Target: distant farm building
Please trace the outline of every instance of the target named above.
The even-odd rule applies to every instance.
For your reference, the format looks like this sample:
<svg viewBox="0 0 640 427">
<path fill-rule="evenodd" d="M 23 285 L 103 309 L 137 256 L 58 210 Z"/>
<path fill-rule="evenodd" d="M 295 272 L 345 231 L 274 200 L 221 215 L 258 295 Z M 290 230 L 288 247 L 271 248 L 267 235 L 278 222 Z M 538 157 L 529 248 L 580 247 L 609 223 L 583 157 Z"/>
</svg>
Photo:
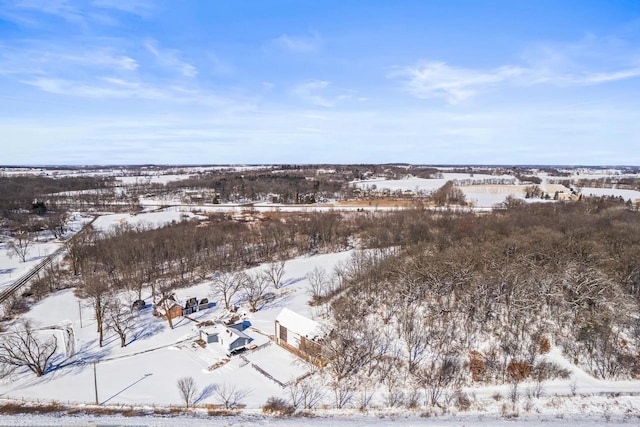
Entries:
<svg viewBox="0 0 640 427">
<path fill-rule="evenodd" d="M 175 294 L 172 294 L 165 299 L 164 299 L 154 306 L 154 315 L 166 318 L 168 317 L 172 319 L 183 316 L 187 316 L 198 311 L 209 308 L 209 302 L 207 298 L 199 300 L 195 297 L 191 297 L 185 300 L 180 300 L 176 298 Z"/>
</svg>

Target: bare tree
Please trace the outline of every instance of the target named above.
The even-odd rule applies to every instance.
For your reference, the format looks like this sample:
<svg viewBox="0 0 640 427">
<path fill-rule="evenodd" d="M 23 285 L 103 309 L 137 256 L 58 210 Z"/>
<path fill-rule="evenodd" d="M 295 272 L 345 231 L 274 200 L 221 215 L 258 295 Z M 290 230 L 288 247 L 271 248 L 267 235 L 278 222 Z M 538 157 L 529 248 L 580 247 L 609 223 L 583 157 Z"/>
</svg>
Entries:
<svg viewBox="0 0 640 427">
<path fill-rule="evenodd" d="M 310 284 L 311 288 L 312 297 L 315 299 L 321 298 L 324 294 L 326 290 L 328 279 L 327 273 L 325 269 L 317 266 L 311 272 L 307 274 L 307 278 Z"/>
<path fill-rule="evenodd" d="M 428 403 L 434 406 L 438 405 L 439 401 L 443 394 L 447 389 L 455 386 L 460 374 L 461 366 L 459 360 L 453 357 L 446 356 L 444 357 L 439 357 L 431 361 L 430 366 L 426 366 L 416 370 L 415 375 L 419 383 L 424 389 L 426 398 L 428 399 Z"/>
<path fill-rule="evenodd" d="M 243 281 L 242 287 L 244 292 L 245 297 L 250 306 L 250 310 L 254 312 L 259 310 L 261 308 L 265 301 L 269 284 L 264 275 L 257 273 L 252 275 L 247 276 L 247 279 Z"/>
<path fill-rule="evenodd" d="M 16 255 L 22 262 L 26 262 L 26 258 L 33 244 L 32 234 L 26 231 L 22 231 L 15 234 L 14 239 L 10 241 L 6 245 L 9 257 Z"/>
<path fill-rule="evenodd" d="M 163 282 L 156 286 L 161 295 L 158 305 L 160 305 L 164 311 L 167 321 L 169 325 L 170 329 L 173 329 L 173 323 L 170 311 L 173 303 L 175 302 L 173 298 L 174 293 L 172 284 L 168 282 Z"/>
<path fill-rule="evenodd" d="M 36 331 L 32 323 L 27 320 L 21 322 L 16 325 L 13 331 L 5 335 L 0 342 L 0 364 L 10 371 L 19 367 L 26 367 L 39 377 L 47 373 L 50 361 L 57 351 L 57 339 L 54 335 L 47 339 L 43 340 L 37 336 Z"/>
<path fill-rule="evenodd" d="M 130 306 L 127 306 L 117 301 L 113 301 L 107 306 L 105 314 L 107 327 L 115 332 L 120 338 L 121 347 L 125 347 L 127 335 L 134 327 L 136 320 Z"/>
<path fill-rule="evenodd" d="M 340 409 L 344 407 L 352 401 L 356 388 L 355 382 L 351 378 L 343 381 L 332 381 L 331 386 L 334 396 L 334 402 L 336 408 Z"/>
<path fill-rule="evenodd" d="M 300 381 L 291 383 L 288 388 L 292 406 L 297 409 L 301 407 L 305 409 L 314 409 L 320 402 L 324 396 L 324 393 L 320 385 L 309 380 Z"/>
<path fill-rule="evenodd" d="M 197 387 L 195 381 L 193 377 L 183 377 L 177 380 L 177 385 L 180 396 L 185 404 L 186 408 L 188 408 L 193 405 L 196 399 L 197 391 Z"/>
<path fill-rule="evenodd" d="M 82 296 L 89 299 L 94 311 L 97 327 L 97 331 L 99 335 L 99 345 L 101 348 L 103 344 L 105 316 L 111 295 L 109 285 L 106 276 L 103 272 L 95 272 L 97 273 L 83 275 L 82 282 L 83 285 L 81 290 Z"/>
<path fill-rule="evenodd" d="M 268 264 L 267 269 L 263 272 L 266 276 L 273 284 L 276 290 L 281 286 L 281 281 L 285 273 L 285 261 L 275 261 Z"/>
<path fill-rule="evenodd" d="M 66 210 L 60 207 L 56 207 L 54 213 L 48 214 L 45 220 L 44 224 L 47 229 L 52 232 L 55 238 L 59 239 L 63 237 L 66 230 L 66 223 L 68 214 Z"/>
<path fill-rule="evenodd" d="M 240 388 L 236 383 L 230 384 L 225 382 L 216 388 L 214 392 L 218 401 L 225 409 L 229 409 L 234 408 L 244 400 L 250 393 L 250 390 Z"/>
<path fill-rule="evenodd" d="M 416 311 L 410 308 L 402 311 L 398 317 L 398 333 L 404 342 L 408 358 L 408 369 L 411 373 L 423 357 L 428 345 L 428 340 L 426 328 Z"/>
<path fill-rule="evenodd" d="M 221 273 L 215 276 L 211 285 L 211 290 L 214 296 L 222 299 L 227 310 L 230 308 L 231 300 L 238 292 L 240 290 L 247 279 L 247 275 L 242 272 L 224 272 L 226 273 Z"/>
</svg>

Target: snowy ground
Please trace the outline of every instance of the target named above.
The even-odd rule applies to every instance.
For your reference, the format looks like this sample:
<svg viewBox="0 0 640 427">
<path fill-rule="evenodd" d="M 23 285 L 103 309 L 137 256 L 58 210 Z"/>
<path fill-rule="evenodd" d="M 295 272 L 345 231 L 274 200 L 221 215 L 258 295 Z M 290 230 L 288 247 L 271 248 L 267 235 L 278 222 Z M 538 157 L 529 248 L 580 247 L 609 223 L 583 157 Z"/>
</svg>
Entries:
<svg viewBox="0 0 640 427">
<path fill-rule="evenodd" d="M 46 232 L 41 232 L 28 251 L 25 262 L 22 262 L 17 256 L 7 249 L 7 244 L 11 239 L 8 238 L 4 239 L 0 235 L 0 291 L 9 286 L 33 268 L 45 258 L 57 250 L 62 246 L 62 241 L 54 239 L 50 233 Z M 89 222 L 93 218 L 73 213 L 70 220 L 67 225 L 68 230 L 64 238 L 67 238 L 79 231 L 85 223 Z"/>
<path fill-rule="evenodd" d="M 47 256 L 56 251 L 61 246 L 61 242 L 55 241 L 46 242 L 40 241 L 33 244 L 29 250 L 25 262 L 22 262 L 18 257 L 14 255 L 7 249 L 6 242 L 0 243 L 0 291 L 4 288 L 10 286 L 13 282 L 21 277 L 43 260 Z"/>
<path fill-rule="evenodd" d="M 97 218 L 93 225 L 96 230 L 105 232 L 116 226 L 126 224 L 136 227 L 141 226 L 149 228 L 158 228 L 173 222 L 179 222 L 193 219 L 198 217 L 190 212 L 183 212 L 177 209 L 166 209 L 160 212 L 148 212 L 137 214 L 113 214 L 103 215 Z M 199 217 L 200 219 L 206 219 L 206 217 Z"/>
<path fill-rule="evenodd" d="M 280 385 L 260 373 L 251 364 L 256 364 L 281 382 L 287 382 L 306 373 L 307 367 L 290 354 L 272 344 L 244 355 L 251 363 L 247 364 L 240 356 L 232 356 L 229 362 L 214 370 L 209 368 L 226 357 L 222 352 L 202 348 L 194 343 L 198 333 L 194 322 L 182 317 L 171 330 L 166 321 L 153 317 L 150 308 L 143 310 L 138 320 L 138 327 L 130 343 L 121 349 L 117 337 L 109 331 L 106 336 L 104 348 L 98 348 L 95 321 L 90 307 L 76 297 L 72 290 L 64 290 L 36 304 L 25 316 L 43 326 L 58 325 L 69 322 L 74 328 L 76 353 L 67 358 L 62 350 L 53 362 L 55 369 L 40 379 L 25 371 L 0 382 L 0 398 L 8 398 L 79 403 L 91 403 L 95 401 L 93 367 L 95 361 L 98 386 L 98 401 L 102 404 L 134 404 L 179 405 L 181 401 L 176 386 L 177 379 L 186 376 L 194 377 L 202 394 L 200 404 L 216 403 L 207 386 L 237 383 L 248 394 L 244 402 L 248 407 L 259 408 L 271 396 L 286 396 L 286 391 Z M 279 297 L 255 313 L 243 313 L 251 326 L 244 331 L 257 345 L 268 342 L 267 335 L 274 333 L 274 319 L 284 306 L 310 317 L 317 315 L 305 302 L 309 300 L 308 282 L 305 275 L 318 265 L 330 271 L 337 263 L 349 258 L 350 252 L 334 254 L 299 258 L 287 262 L 283 285 L 276 293 Z M 203 282 L 192 287 L 176 291 L 179 298 L 196 297 L 211 297 L 210 282 Z M 217 306 L 192 314 L 191 318 L 197 321 L 214 320 L 226 313 Z M 146 295 L 149 306 L 151 296 Z"/>
<path fill-rule="evenodd" d="M 501 402 L 482 410 L 474 409 L 442 415 L 424 412 L 396 410 L 391 411 L 373 410 L 364 413 L 356 410 L 344 410 L 340 412 L 329 410 L 317 410 L 310 416 L 287 418 L 263 415 L 259 410 L 245 410 L 240 414 L 232 416 L 207 416 L 206 412 L 198 410 L 195 414 L 170 417 L 154 416 L 135 416 L 131 417 L 115 416 L 67 415 L 63 417 L 51 415 L 5 415 L 0 418 L 0 425 L 40 425 L 99 425 L 192 426 L 294 426 L 307 425 L 319 427 L 340 426 L 361 427 L 374 426 L 378 427 L 389 426 L 398 427 L 427 425 L 436 427 L 471 426 L 481 427 L 522 425 L 531 427 L 564 426 L 635 426 L 640 422 L 637 399 L 632 397 L 579 397 L 565 398 L 560 407 L 557 398 L 545 398 L 540 400 L 527 411 L 522 409 L 516 413 L 496 408 Z"/>
<path fill-rule="evenodd" d="M 365 414 L 352 407 L 341 411 L 319 408 L 313 418 L 276 418 L 262 414 L 259 409 L 272 395 L 287 399 L 287 390 L 255 369 L 255 364 L 283 384 L 308 372 L 308 366 L 289 353 L 269 341 L 267 336 L 274 333 L 274 321 L 283 306 L 321 322 L 323 314 L 308 305 L 309 285 L 305 275 L 318 265 L 328 270 L 351 257 L 351 252 L 297 258 L 286 262 L 286 273 L 276 299 L 255 313 L 239 312 L 250 326 L 245 332 L 259 348 L 231 358 L 225 363 L 226 355 L 212 343 L 205 349 L 196 344 L 197 330 L 193 321 L 182 317 L 171 330 L 166 321 L 153 317 L 149 307 L 140 313 L 136 330 L 126 348 L 120 348 L 117 336 L 107 333 L 104 348 L 99 348 L 91 308 L 77 298 L 71 290 L 61 291 L 35 305 L 25 316 L 47 327 L 66 324 L 73 326 L 75 353 L 69 356 L 63 347 L 54 361 L 55 369 L 40 379 L 27 371 L 0 382 L 0 402 L 25 400 L 79 405 L 92 404 L 95 399 L 93 366 L 94 361 L 98 388 L 98 401 L 102 406 L 148 408 L 159 406 L 180 406 L 181 402 L 176 385 L 177 378 L 188 376 L 195 378 L 199 391 L 199 406 L 218 403 L 211 386 L 235 385 L 247 393 L 242 402 L 246 407 L 241 414 L 233 417 L 207 417 L 204 409 L 197 410 L 195 415 L 185 415 L 169 419 L 156 416 L 134 417 L 111 416 L 97 418 L 89 415 L 57 417 L 53 416 L 11 415 L 0 417 L 0 424 L 23 425 L 72 425 L 92 423 L 151 425 L 274 425 L 291 426 L 303 423 L 319 426 L 361 425 L 388 426 L 423 425 L 470 426 L 514 425 L 553 426 L 567 424 L 594 425 L 637 425 L 640 420 L 640 381 L 607 381 L 597 380 L 569 363 L 555 347 L 545 358 L 571 371 L 571 379 L 545 382 L 543 397 L 529 397 L 535 384 L 520 383 L 515 409 L 509 398 L 510 386 L 469 387 L 463 390 L 471 400 L 471 406 L 466 411 L 449 404 L 449 411 L 443 414 L 441 410 L 389 410 L 375 407 Z M 206 281 L 176 292 L 179 298 L 210 297 L 210 282 Z M 195 321 L 214 320 L 227 313 L 217 306 L 190 315 Z M 328 392 L 323 403 L 331 408 L 332 397 Z M 148 304 L 151 296 L 145 294 Z"/>
<path fill-rule="evenodd" d="M 579 189 L 583 195 L 588 196 L 598 197 L 605 196 L 622 197 L 625 201 L 628 200 L 634 201 L 640 199 L 640 191 L 634 190 L 621 189 L 609 188 L 601 188 L 583 187 Z"/>
<path fill-rule="evenodd" d="M 436 190 L 441 187 L 449 181 L 459 182 L 460 184 L 481 183 L 486 183 L 497 180 L 506 180 L 515 183 L 516 179 L 512 176 L 508 175 L 502 175 L 498 176 L 483 174 L 445 173 L 442 178 L 427 179 L 411 177 L 396 180 L 378 179 L 371 179 L 359 181 L 353 181 L 352 184 L 359 188 L 371 190 L 374 189 L 387 189 L 391 191 L 401 191 L 410 190 L 415 192 L 419 191 L 423 191 L 428 193 Z"/>
</svg>

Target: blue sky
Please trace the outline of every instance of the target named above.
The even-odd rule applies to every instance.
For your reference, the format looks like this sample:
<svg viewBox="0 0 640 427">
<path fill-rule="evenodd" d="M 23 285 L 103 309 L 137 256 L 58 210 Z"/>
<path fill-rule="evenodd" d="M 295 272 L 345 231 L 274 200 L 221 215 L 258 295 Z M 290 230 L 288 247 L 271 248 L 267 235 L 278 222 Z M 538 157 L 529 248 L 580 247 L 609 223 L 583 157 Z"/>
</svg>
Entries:
<svg viewBox="0 0 640 427">
<path fill-rule="evenodd" d="M 0 164 L 141 164 L 318 163 L 531 164 L 640 164 L 640 1 L 631 1 L 504 1 L 228 0 L 193 1 L 109 0 L 0 0 Z"/>
</svg>

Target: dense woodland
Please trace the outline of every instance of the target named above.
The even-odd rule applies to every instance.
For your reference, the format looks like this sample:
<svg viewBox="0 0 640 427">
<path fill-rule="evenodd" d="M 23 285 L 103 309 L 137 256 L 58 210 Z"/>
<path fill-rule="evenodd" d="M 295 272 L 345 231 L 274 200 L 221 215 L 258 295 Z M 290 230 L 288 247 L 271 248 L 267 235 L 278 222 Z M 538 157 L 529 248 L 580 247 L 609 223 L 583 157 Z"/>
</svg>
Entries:
<svg viewBox="0 0 640 427">
<path fill-rule="evenodd" d="M 598 378 L 637 378 L 640 374 L 640 215 L 614 204 L 589 202 L 583 203 L 544 205 L 516 205 L 507 210 L 481 216 L 461 214 L 416 215 L 387 221 L 381 229 L 391 229 L 382 241 L 372 235 L 366 240 L 369 246 L 399 245 L 395 251 L 364 251 L 343 271 L 340 290 L 331 300 L 331 312 L 336 323 L 325 347 L 326 357 L 332 361 L 331 371 L 337 393 L 354 393 L 378 382 L 387 385 L 389 398 L 407 399 L 406 390 L 422 389 L 435 405 L 443 392 L 468 383 L 512 383 L 515 389 L 523 379 L 534 379 L 541 386 L 546 379 L 567 374 L 539 358 L 554 344 L 570 359 Z"/>
</svg>

